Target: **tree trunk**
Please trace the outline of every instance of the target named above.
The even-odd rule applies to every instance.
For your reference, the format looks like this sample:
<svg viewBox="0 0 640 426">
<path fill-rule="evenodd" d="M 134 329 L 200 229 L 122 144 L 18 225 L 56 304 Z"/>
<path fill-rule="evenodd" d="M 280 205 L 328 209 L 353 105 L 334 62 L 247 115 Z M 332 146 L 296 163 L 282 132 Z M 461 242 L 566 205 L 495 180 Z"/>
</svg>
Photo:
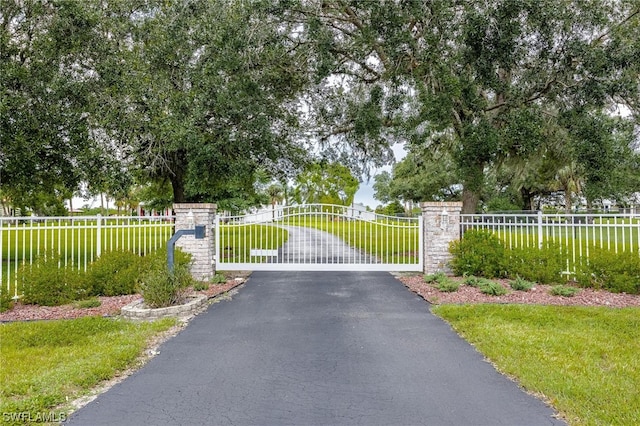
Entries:
<svg viewBox="0 0 640 426">
<path fill-rule="evenodd" d="M 523 210 L 528 211 L 533 210 L 533 206 L 534 194 L 527 188 L 521 187 L 520 192 L 522 199 L 522 204 Z"/>
<path fill-rule="evenodd" d="M 571 213 L 572 207 L 571 191 L 565 189 L 564 193 L 565 205 L 565 213 L 567 214 Z"/>
<path fill-rule="evenodd" d="M 169 178 L 172 186 L 173 194 L 173 202 L 175 203 L 198 202 L 198 200 L 189 200 L 186 195 L 186 171 L 188 167 L 188 163 L 186 159 L 186 153 L 184 150 L 180 150 L 171 155 L 169 162 Z"/>
<path fill-rule="evenodd" d="M 480 198 L 479 193 L 473 191 L 464 187 L 462 194 L 462 202 L 463 204 L 461 214 L 472 214 L 476 212 L 479 202 Z"/>
<path fill-rule="evenodd" d="M 170 179 L 173 191 L 173 199 L 174 203 L 183 203 L 187 202 L 185 194 L 185 187 L 184 183 L 183 176 L 179 175 L 180 174 L 175 174 L 170 177 Z"/>
</svg>

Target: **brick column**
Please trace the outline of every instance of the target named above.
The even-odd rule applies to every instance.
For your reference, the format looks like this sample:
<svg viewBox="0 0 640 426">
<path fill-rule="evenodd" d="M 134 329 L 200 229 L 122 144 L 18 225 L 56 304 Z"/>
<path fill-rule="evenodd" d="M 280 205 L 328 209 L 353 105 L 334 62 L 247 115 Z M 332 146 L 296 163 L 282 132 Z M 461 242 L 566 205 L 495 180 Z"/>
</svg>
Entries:
<svg viewBox="0 0 640 426">
<path fill-rule="evenodd" d="M 424 234 L 424 274 L 430 274 L 441 271 L 450 272 L 448 264 L 451 257 L 449 250 L 450 241 L 459 240 L 460 236 L 460 215 L 462 208 L 462 202 L 423 202 L 421 206 L 423 218 Z"/>
<path fill-rule="evenodd" d="M 215 251 L 215 235 L 214 222 L 217 208 L 216 204 L 200 204 L 180 203 L 173 206 L 176 217 L 175 222 L 175 230 L 189 229 L 193 229 L 195 225 L 205 225 L 205 238 L 196 240 L 194 235 L 185 235 L 179 238 L 175 245 L 183 251 L 192 255 L 192 261 L 191 272 L 194 279 L 205 281 L 211 278 L 215 273 L 214 257 Z"/>
</svg>

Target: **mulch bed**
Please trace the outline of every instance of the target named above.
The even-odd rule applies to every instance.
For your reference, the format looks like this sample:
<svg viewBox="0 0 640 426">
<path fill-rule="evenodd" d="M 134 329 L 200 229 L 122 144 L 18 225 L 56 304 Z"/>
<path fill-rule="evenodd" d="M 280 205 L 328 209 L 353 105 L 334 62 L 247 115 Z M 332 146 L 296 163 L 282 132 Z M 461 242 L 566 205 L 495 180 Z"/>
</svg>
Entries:
<svg viewBox="0 0 640 426">
<path fill-rule="evenodd" d="M 493 296 L 484 294 L 477 288 L 462 284 L 456 292 L 442 292 L 430 284 L 425 283 L 422 275 L 400 275 L 396 277 L 408 288 L 432 304 L 464 304 L 483 303 L 516 304 L 556 305 L 577 306 L 602 306 L 618 308 L 640 306 L 640 296 L 622 293 L 611 293 L 606 291 L 581 288 L 578 294 L 571 297 L 555 296 L 550 294 L 551 286 L 537 284 L 531 291 L 515 291 L 510 288 L 507 280 L 495 280 L 509 290 L 508 294 L 501 296 Z M 461 280 L 461 278 L 452 278 Z"/>
<path fill-rule="evenodd" d="M 551 285 L 536 285 L 532 290 L 525 292 L 511 290 L 506 280 L 496 280 L 509 290 L 509 294 L 501 296 L 492 296 L 481 293 L 479 289 L 462 284 L 456 292 L 442 292 L 430 284 L 425 283 L 421 274 L 401 274 L 396 277 L 410 290 L 419 295 L 431 304 L 469 304 L 478 303 L 523 304 L 581 306 L 602 306 L 618 308 L 640 306 L 640 296 L 622 293 L 618 294 L 605 291 L 589 289 L 580 289 L 579 293 L 572 297 L 555 296 L 550 294 Z M 22 304 L 17 302 L 11 310 L 0 314 L 0 322 L 65 319 L 70 319 L 88 316 L 118 316 L 122 307 L 134 301 L 142 299 L 140 294 L 123 296 L 107 297 L 98 297 L 102 305 L 92 308 L 79 308 L 72 304 L 52 307 Z M 232 279 L 222 284 L 210 284 L 208 289 L 192 293 L 205 295 L 212 298 L 225 293 L 244 282 L 249 273 L 239 275 L 240 280 Z"/>
<path fill-rule="evenodd" d="M 130 303 L 143 298 L 140 294 L 133 294 L 133 295 L 106 297 L 98 297 L 101 303 L 100 306 L 92 308 L 79 308 L 74 304 L 48 307 L 50 306 L 27 305 L 18 302 L 9 310 L 0 314 L 0 322 L 43 320 L 70 319 L 78 318 L 86 316 L 98 316 L 109 317 L 119 315 L 121 308 Z M 218 284 L 210 284 L 208 290 L 198 291 L 193 291 L 193 294 L 201 295 L 205 295 L 211 298 L 227 292 L 237 286 L 243 283 L 246 278 L 247 274 L 239 277 L 243 280 L 230 279 L 226 283 Z"/>
</svg>

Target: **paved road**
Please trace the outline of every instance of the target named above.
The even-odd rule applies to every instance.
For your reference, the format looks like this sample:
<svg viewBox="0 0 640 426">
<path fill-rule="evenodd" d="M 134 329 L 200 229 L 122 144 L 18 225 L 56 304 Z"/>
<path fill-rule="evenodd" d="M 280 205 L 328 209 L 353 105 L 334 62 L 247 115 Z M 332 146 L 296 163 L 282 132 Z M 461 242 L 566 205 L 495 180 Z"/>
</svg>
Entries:
<svg viewBox="0 0 640 426">
<path fill-rule="evenodd" d="M 306 227 L 296 226 L 280 226 L 288 231 L 288 240 L 279 250 L 278 263 L 298 263 L 313 264 L 317 263 L 340 264 L 359 264 L 363 263 L 368 264 L 379 262 L 376 258 L 350 246 L 337 236 L 321 230 Z"/>
<path fill-rule="evenodd" d="M 408 291 L 388 273 L 304 272 L 256 272 L 233 299 L 212 305 L 206 312 L 194 318 L 187 328 L 160 348 L 160 353 L 143 368 L 70 417 L 68 425 L 461 425 L 548 425 L 565 424 L 553 418 L 552 410 L 497 372 L 468 344 L 457 336 L 449 326 L 431 314 L 427 303 Z"/>
</svg>

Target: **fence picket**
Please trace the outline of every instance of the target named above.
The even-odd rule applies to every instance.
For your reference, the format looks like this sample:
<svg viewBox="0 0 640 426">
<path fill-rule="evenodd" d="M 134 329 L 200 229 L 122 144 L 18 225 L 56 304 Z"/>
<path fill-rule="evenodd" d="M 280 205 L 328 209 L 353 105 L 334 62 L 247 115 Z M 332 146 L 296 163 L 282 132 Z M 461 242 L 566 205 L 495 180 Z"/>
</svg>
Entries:
<svg viewBox="0 0 640 426">
<path fill-rule="evenodd" d="M 594 247 L 611 251 L 618 252 L 630 251 L 640 256 L 640 216 L 636 214 L 579 215 L 571 214 L 545 214 L 541 212 L 532 212 L 527 215 L 522 213 L 502 214 L 485 214 L 461 215 L 461 225 L 462 235 L 469 229 L 487 230 L 493 233 L 504 242 L 505 246 L 510 249 L 523 247 L 542 248 L 546 242 L 558 244 L 566 255 L 567 274 L 575 274 L 578 265 L 587 260 Z M 537 234 L 537 239 L 529 237 Z"/>
<path fill-rule="evenodd" d="M 60 266 L 86 270 L 89 264 L 98 258 L 105 248 L 131 251 L 143 255 L 164 246 L 173 233 L 174 216 L 134 217 L 117 217 L 105 218 L 98 216 L 36 218 L 32 217 L 0 217 L 0 289 L 16 296 L 20 295 L 19 282 L 20 267 L 24 264 L 32 264 L 37 258 L 50 252 L 58 256 Z M 135 238 L 130 238 L 132 231 Z M 139 236 L 136 242 L 135 234 Z"/>
</svg>

